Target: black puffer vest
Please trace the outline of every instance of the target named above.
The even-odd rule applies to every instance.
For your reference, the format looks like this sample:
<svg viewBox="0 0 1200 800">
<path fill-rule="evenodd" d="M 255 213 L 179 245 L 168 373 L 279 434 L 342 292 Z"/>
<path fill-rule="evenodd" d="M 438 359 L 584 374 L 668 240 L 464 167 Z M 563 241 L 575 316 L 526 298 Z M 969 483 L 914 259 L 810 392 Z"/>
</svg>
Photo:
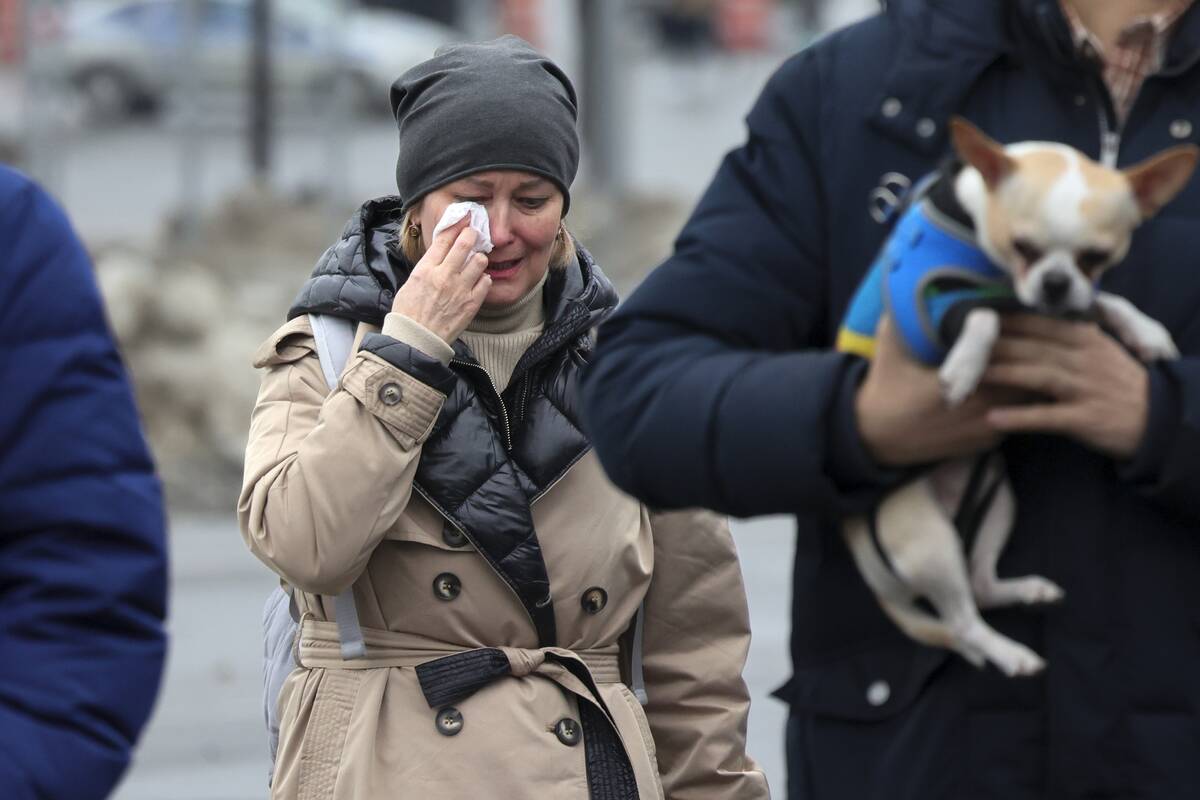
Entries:
<svg viewBox="0 0 1200 800">
<path fill-rule="evenodd" d="M 579 420 L 577 379 L 593 343 L 589 332 L 616 306 L 616 292 L 584 248 L 578 247 L 575 261 L 565 269 L 552 271 L 545 285 L 546 323 L 544 331 L 517 363 L 506 391 L 499 396 L 488 376 L 464 342 L 456 341 L 450 368 L 458 379 L 446 383 L 447 400 L 423 448 L 413 487 L 470 541 L 519 598 L 537 630 L 540 647 L 556 645 L 555 623 L 546 567 L 532 521 L 530 506 L 591 449 Z M 398 249 L 401 199 L 392 195 L 367 202 L 347 225 L 339 241 L 324 253 L 290 310 L 289 319 L 307 313 L 328 314 L 380 326 L 412 266 Z M 389 349 L 407 346 L 391 342 Z"/>
</svg>

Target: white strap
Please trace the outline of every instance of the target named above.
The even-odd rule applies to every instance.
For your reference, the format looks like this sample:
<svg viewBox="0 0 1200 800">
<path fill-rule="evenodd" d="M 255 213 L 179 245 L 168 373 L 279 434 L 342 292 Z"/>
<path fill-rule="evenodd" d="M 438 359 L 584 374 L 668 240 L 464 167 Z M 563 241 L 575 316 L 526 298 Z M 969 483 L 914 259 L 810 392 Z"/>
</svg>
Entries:
<svg viewBox="0 0 1200 800">
<path fill-rule="evenodd" d="M 349 359 L 356 331 L 356 324 L 351 320 L 325 315 L 309 314 L 310 325 L 313 331 L 318 357 L 328 386 L 331 391 L 336 388 L 341 373 Z"/>
<path fill-rule="evenodd" d="M 273 762 L 277 751 L 280 718 L 278 704 L 278 699 L 286 677 L 296 666 L 292 656 L 294 636 L 298 627 L 290 614 L 289 594 L 277 587 L 268 597 L 263 614 L 264 656 L 263 672 L 264 688 L 264 715 L 268 733 L 269 751 Z"/>
<path fill-rule="evenodd" d="M 365 645 L 353 593 L 352 586 L 338 595 L 335 600 L 335 617 L 339 633 L 340 646 L 342 659 L 349 660 L 365 657 L 366 653 Z"/>
<path fill-rule="evenodd" d="M 328 387 L 332 391 L 336 388 L 341 373 L 349 359 L 356 331 L 356 324 L 351 320 L 325 315 L 309 314 L 310 325 L 313 331 L 318 356 Z M 342 658 L 347 660 L 365 657 L 366 653 L 364 639 L 352 590 L 350 586 L 336 597 L 334 611 L 338 628 Z"/>
<path fill-rule="evenodd" d="M 643 642 L 645 606 L 643 602 L 639 607 L 635 616 L 634 630 L 631 657 L 631 688 L 634 695 L 643 706 L 648 702 L 643 669 Z"/>
</svg>

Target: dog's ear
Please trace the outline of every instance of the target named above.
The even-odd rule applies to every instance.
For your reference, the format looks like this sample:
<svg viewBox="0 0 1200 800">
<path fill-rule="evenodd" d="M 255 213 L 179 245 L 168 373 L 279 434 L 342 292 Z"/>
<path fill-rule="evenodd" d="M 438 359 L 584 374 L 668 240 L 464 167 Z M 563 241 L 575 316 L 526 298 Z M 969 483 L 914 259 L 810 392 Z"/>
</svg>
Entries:
<svg viewBox="0 0 1200 800">
<path fill-rule="evenodd" d="M 1173 147 L 1123 171 L 1124 175 L 1129 182 L 1143 220 L 1151 217 L 1170 201 L 1187 183 L 1200 157 L 1200 148 L 1193 144 L 1186 144 Z"/>
<path fill-rule="evenodd" d="M 1016 169 L 1016 162 L 1006 154 L 1002 146 L 962 117 L 954 116 L 949 123 L 952 142 L 957 153 L 964 162 L 976 168 L 982 176 L 989 190 L 994 190 L 999 183 Z"/>
</svg>

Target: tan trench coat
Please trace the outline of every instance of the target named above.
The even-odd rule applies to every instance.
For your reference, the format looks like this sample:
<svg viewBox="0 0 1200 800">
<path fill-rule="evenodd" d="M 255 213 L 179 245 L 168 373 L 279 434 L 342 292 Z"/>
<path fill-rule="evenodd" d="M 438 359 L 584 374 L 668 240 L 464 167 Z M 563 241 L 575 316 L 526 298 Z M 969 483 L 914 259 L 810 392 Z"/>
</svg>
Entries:
<svg viewBox="0 0 1200 800">
<path fill-rule="evenodd" d="M 293 587 L 304 618 L 297 646 L 300 666 L 288 677 L 280 699 L 281 735 L 271 797 L 281 800 L 367 800 L 589 797 L 584 747 L 579 745 L 580 702 L 604 711 L 615 727 L 633 767 L 640 798 L 766 798 L 766 780 L 744 750 L 749 700 L 741 674 L 749 642 L 748 615 L 736 552 L 724 521 L 706 512 L 652 513 L 611 486 L 593 455 L 587 454 L 533 506 L 533 518 L 550 576 L 559 646 L 548 659 L 519 600 L 470 545 L 446 535 L 438 513 L 410 488 L 422 446 L 440 410 L 444 396 L 370 352 L 353 354 L 335 391 L 327 390 L 306 317 L 297 318 L 277 331 L 257 353 L 255 365 L 265 370 L 252 422 L 238 513 L 245 541 L 254 553 Z M 454 705 L 459 721 L 426 704 L 414 667 L 444 655 L 486 647 L 502 647 L 513 671 Z M 623 681 L 618 644 L 645 597 L 644 671 L 649 703 L 643 708 Z M 366 659 L 341 661 L 332 611 L 333 596 L 352 584 L 369 653 Z M 563 665 L 564 658 L 585 663 L 597 693 Z M 387 406 L 377 395 L 390 382 L 402 387 L 401 402 Z"/>
</svg>

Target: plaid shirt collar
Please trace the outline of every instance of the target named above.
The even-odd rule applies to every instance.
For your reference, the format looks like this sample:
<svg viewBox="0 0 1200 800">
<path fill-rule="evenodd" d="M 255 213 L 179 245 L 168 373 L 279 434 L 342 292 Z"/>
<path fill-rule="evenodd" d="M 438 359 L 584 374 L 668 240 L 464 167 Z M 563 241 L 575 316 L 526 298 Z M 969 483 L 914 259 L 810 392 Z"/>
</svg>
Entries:
<svg viewBox="0 0 1200 800">
<path fill-rule="evenodd" d="M 1068 0 L 1060 0 L 1060 5 L 1071 29 L 1073 41 L 1077 51 L 1101 64 L 1105 83 L 1112 99 L 1114 108 L 1121 122 L 1126 118 L 1145 79 L 1161 69 L 1172 29 L 1195 0 L 1175 0 L 1159 12 L 1134 19 L 1119 33 L 1115 47 L 1108 53 L 1099 38 L 1085 26 Z"/>
<path fill-rule="evenodd" d="M 1193 4 L 1196 0 L 1176 0 L 1160 12 L 1135 18 L 1118 34 L 1118 49 L 1140 46 L 1149 39 L 1161 45 L 1165 43 L 1173 26 Z M 1069 0 L 1060 0 L 1060 4 L 1071 29 L 1073 41 L 1077 50 L 1086 51 L 1089 46 L 1100 58 L 1104 60 L 1104 48 L 1101 40 L 1084 25 Z"/>
</svg>

